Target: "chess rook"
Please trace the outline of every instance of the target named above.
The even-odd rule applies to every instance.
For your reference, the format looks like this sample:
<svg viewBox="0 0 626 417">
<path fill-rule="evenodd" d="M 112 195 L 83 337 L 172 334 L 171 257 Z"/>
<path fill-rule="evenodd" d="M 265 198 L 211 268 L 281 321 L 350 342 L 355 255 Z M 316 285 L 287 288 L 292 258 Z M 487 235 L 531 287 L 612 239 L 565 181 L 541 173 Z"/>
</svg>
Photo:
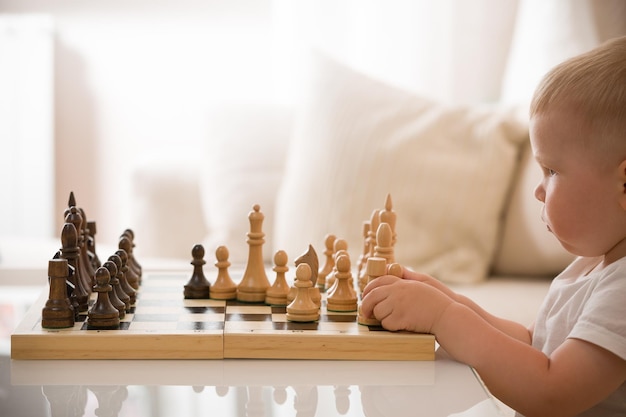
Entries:
<svg viewBox="0 0 626 417">
<path fill-rule="evenodd" d="M 58 328 L 68 328 L 74 326 L 74 309 L 68 297 L 66 287 L 66 283 L 69 273 L 69 266 L 66 259 L 53 259 L 49 261 L 48 270 L 49 282 L 49 297 L 42 311 L 42 327 L 55 329 Z"/>
<path fill-rule="evenodd" d="M 247 241 L 249 248 L 248 259 L 245 271 L 237 289 L 237 300 L 245 302 L 264 302 L 266 297 L 267 288 L 271 287 L 265 271 L 262 251 L 265 235 L 262 230 L 264 216 L 260 209 L 260 205 L 255 205 L 249 214 L 250 230 Z"/>
</svg>

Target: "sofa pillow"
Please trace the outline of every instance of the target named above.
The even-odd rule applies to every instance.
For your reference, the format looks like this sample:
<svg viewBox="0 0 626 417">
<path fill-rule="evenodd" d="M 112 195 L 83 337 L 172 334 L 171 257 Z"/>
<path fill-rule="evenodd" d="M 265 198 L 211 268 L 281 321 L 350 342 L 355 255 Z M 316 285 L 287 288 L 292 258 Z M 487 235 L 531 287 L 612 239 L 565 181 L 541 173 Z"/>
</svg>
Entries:
<svg viewBox="0 0 626 417">
<path fill-rule="evenodd" d="M 574 255 L 567 252 L 547 229 L 541 218 L 541 210 L 542 204 L 534 198 L 534 190 L 542 175 L 540 168 L 532 157 L 530 145 L 527 141 L 523 149 L 519 169 L 519 173 L 513 186 L 509 206 L 503 226 L 502 238 L 498 247 L 493 266 L 493 275 L 554 277 L 560 272 L 574 259 Z"/>
<path fill-rule="evenodd" d="M 391 195 L 397 218 L 395 255 L 398 262 L 449 282 L 464 283 L 477 282 L 485 278 L 492 259 L 506 197 L 517 162 L 519 149 L 527 130 L 505 111 L 462 106 L 447 106 L 390 86 L 359 73 L 319 53 L 312 60 L 310 76 L 296 115 L 294 131 L 287 157 L 286 171 L 277 197 L 274 242 L 274 250 L 283 249 L 290 253 L 303 253 L 309 243 L 323 253 L 324 235 L 331 233 L 348 241 L 351 259 L 355 262 L 363 247 L 362 222 L 369 219 L 373 209 L 383 209 L 387 193 Z"/>
<path fill-rule="evenodd" d="M 250 230 L 248 215 L 258 203 L 265 216 L 263 230 L 265 234 L 264 259 L 269 263 L 273 257 L 271 250 L 275 198 L 284 170 L 285 156 L 291 130 L 292 114 L 291 110 L 280 106 L 263 103 L 228 103 L 222 105 L 210 113 L 209 128 L 209 136 L 204 153 L 200 183 L 200 192 L 208 235 L 203 241 L 207 254 L 204 259 L 214 259 L 215 249 L 222 244 L 228 247 L 230 263 L 246 263 L 248 255 L 247 234 Z"/>
</svg>

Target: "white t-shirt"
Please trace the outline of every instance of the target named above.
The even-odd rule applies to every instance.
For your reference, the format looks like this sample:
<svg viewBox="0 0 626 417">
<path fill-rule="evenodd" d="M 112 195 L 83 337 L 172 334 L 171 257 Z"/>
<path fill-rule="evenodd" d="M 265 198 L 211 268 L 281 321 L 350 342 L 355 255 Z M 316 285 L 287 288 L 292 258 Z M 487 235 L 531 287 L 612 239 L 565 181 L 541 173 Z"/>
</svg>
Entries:
<svg viewBox="0 0 626 417">
<path fill-rule="evenodd" d="M 600 263 L 603 258 L 586 258 L 580 257 L 570 264 L 552 283 L 535 322 L 532 345 L 548 356 L 568 338 L 580 339 L 601 347 L 626 360 L 626 258 L 621 259 L 598 271 L 593 271 L 594 267 Z M 604 401 L 579 416 L 601 417 L 626 416 L 626 383 L 622 385 Z"/>
</svg>

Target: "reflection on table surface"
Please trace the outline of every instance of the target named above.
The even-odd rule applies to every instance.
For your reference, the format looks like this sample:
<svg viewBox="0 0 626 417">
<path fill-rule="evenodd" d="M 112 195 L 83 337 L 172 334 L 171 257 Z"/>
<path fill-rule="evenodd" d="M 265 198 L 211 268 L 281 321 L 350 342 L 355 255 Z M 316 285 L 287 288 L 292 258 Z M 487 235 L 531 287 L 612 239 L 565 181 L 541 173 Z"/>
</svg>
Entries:
<svg viewBox="0 0 626 417">
<path fill-rule="evenodd" d="M 501 415 L 470 368 L 448 358 L 444 352 L 438 351 L 436 360 L 431 362 L 373 361 L 216 360 L 212 361 L 13 361 L 6 357 L 0 358 L 0 416 L 6 416 L 171 416 L 338 416 L 476 416 L 485 417 Z"/>
</svg>

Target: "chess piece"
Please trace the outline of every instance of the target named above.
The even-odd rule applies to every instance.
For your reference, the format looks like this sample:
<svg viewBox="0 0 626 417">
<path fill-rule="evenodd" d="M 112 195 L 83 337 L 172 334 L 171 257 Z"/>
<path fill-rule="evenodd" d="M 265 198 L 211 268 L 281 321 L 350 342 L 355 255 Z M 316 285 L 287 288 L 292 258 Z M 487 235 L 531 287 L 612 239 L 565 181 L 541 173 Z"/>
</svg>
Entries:
<svg viewBox="0 0 626 417">
<path fill-rule="evenodd" d="M 386 274 L 387 268 L 387 263 L 385 259 L 380 257 L 369 257 L 366 264 L 366 275 L 368 279 L 366 284 L 377 278 Z M 359 312 L 357 318 L 357 322 L 360 324 L 370 326 L 380 326 L 380 321 L 374 318 L 369 318 L 362 315 L 359 307 Z"/>
<path fill-rule="evenodd" d="M 395 276 L 399 278 L 403 278 L 403 268 L 400 264 L 396 263 L 392 263 L 387 266 L 387 274 Z"/>
<path fill-rule="evenodd" d="M 296 298 L 286 307 L 286 317 L 288 321 L 303 322 L 311 322 L 319 320 L 320 316 L 320 309 L 311 299 L 309 290 L 312 286 L 311 279 L 311 269 L 309 265 L 305 263 L 301 263 L 296 270 L 296 278 L 295 285 L 297 289 Z"/>
<path fill-rule="evenodd" d="M 131 263 L 132 255 L 132 244 L 129 239 L 129 238 L 122 234 L 118 241 L 118 248 L 124 250 L 126 253 L 128 258 L 126 264 L 127 269 L 126 274 L 126 278 L 128 282 L 135 290 L 139 290 L 139 276 L 137 272 L 133 267 Z"/>
<path fill-rule="evenodd" d="M 374 250 L 376 243 L 376 234 L 378 227 L 380 223 L 380 212 L 378 209 L 374 209 L 370 217 L 368 236 L 365 244 L 368 248 L 368 252 L 366 256 L 364 256 L 363 263 L 366 264 L 368 258 L 374 255 Z M 357 277 L 357 281 L 367 281 L 367 275 L 366 268 L 362 268 L 359 275 Z"/>
<path fill-rule="evenodd" d="M 345 239 L 338 238 L 334 241 L 333 248 L 333 255 L 334 259 L 332 272 L 326 277 L 326 290 L 329 291 L 332 289 L 335 283 L 335 275 L 337 270 L 336 263 L 337 256 L 341 253 L 347 253 L 348 245 Z"/>
<path fill-rule="evenodd" d="M 86 265 L 86 261 L 84 261 L 82 245 L 83 245 L 83 238 L 81 234 L 83 219 L 77 207 L 73 206 L 66 210 L 65 223 L 72 223 L 76 229 L 77 243 L 76 247 L 78 252 L 77 253 L 75 264 L 75 268 L 77 269 L 78 275 L 82 281 L 82 285 L 86 292 L 90 295 L 93 284 L 93 277 L 87 269 Z"/>
<path fill-rule="evenodd" d="M 350 271 L 351 267 L 349 256 L 346 254 L 340 254 L 336 260 L 336 265 L 337 271 L 335 274 L 336 284 L 333 290 L 327 297 L 327 311 L 334 311 L 345 312 L 352 311 L 357 311 L 358 299 L 356 293 L 350 284 L 350 282 L 352 275 Z"/>
<path fill-rule="evenodd" d="M 285 306 L 289 304 L 287 297 L 289 293 L 290 288 L 286 280 L 285 274 L 290 269 L 287 267 L 288 259 L 286 252 L 282 250 L 280 250 L 275 253 L 274 260 L 275 265 L 272 271 L 276 272 L 276 277 L 274 282 L 271 287 L 267 290 L 265 302 L 266 304 L 280 306 Z"/>
<path fill-rule="evenodd" d="M 264 218 L 259 205 L 255 205 L 249 214 L 250 230 L 247 241 L 249 248 L 248 260 L 245 271 L 237 289 L 237 300 L 245 302 L 264 302 L 266 297 L 266 292 L 270 285 L 269 281 L 266 274 L 262 251 L 262 247 L 265 235 L 262 230 L 262 225 Z"/>
<path fill-rule="evenodd" d="M 116 285 L 112 285 L 117 298 L 124 304 L 124 311 L 130 313 L 131 304 L 130 300 L 130 296 L 126 293 L 122 287 L 120 276 L 116 263 L 111 260 L 107 260 L 101 265 L 109 270 L 112 282 L 115 278 Z M 120 316 L 120 318 L 124 318 L 125 314 Z M 115 257 L 119 258 L 116 254 Z"/>
<path fill-rule="evenodd" d="M 336 239 L 336 236 L 331 234 L 327 234 L 325 238 L 325 249 L 324 253 L 325 257 L 325 263 L 318 273 L 317 284 L 321 291 L 326 291 L 326 280 L 328 275 L 331 274 L 334 266 L 334 243 Z"/>
<path fill-rule="evenodd" d="M 376 233 L 376 243 L 374 251 L 374 256 L 384 258 L 388 264 L 395 263 L 394 253 L 394 249 L 392 245 L 392 231 L 391 226 L 387 223 L 381 222 Z"/>
<path fill-rule="evenodd" d="M 60 252 L 61 257 L 67 261 L 72 271 L 70 278 L 73 289 L 70 295 L 70 300 L 74 308 L 76 313 L 86 312 L 88 308 L 89 296 L 89 292 L 85 287 L 86 283 L 81 277 L 80 261 L 78 243 L 78 236 L 76 228 L 72 222 L 66 222 L 63 227 L 61 233 L 61 238 L 62 246 Z"/>
<path fill-rule="evenodd" d="M 380 211 L 379 214 L 380 222 L 389 224 L 391 231 L 392 236 L 391 241 L 392 242 L 391 246 L 395 246 L 397 238 L 396 229 L 397 216 L 393 208 L 392 202 L 390 193 L 386 198 L 385 205 L 385 209 Z"/>
<path fill-rule="evenodd" d="M 193 272 L 191 277 L 188 282 L 184 287 L 184 297 L 187 299 L 208 299 L 210 296 L 210 283 L 206 278 L 203 271 L 203 266 L 206 262 L 204 260 L 205 251 L 203 246 L 200 244 L 196 244 L 192 249 L 192 259 L 191 263 L 193 266 Z"/>
<path fill-rule="evenodd" d="M 55 329 L 72 327 L 75 322 L 75 314 L 74 309 L 68 297 L 66 287 L 66 281 L 69 275 L 69 266 L 66 259 L 51 259 L 48 265 L 49 287 L 49 297 L 42 311 L 42 327 Z"/>
<path fill-rule="evenodd" d="M 140 266 L 136 263 L 134 253 L 134 244 L 131 236 L 134 236 L 128 228 L 120 237 L 118 241 L 118 248 L 123 249 L 127 252 L 128 258 L 127 265 L 129 269 L 129 273 L 132 278 L 129 282 L 137 290 L 141 282 L 141 277 L 142 271 Z"/>
<path fill-rule="evenodd" d="M 362 270 L 365 266 L 369 252 L 369 243 L 368 239 L 370 227 L 369 221 L 363 221 L 362 225 L 363 247 L 362 252 L 357 262 L 357 277 L 360 278 Z"/>
<path fill-rule="evenodd" d="M 237 286 L 231 278 L 228 271 L 228 267 L 232 264 L 228 260 L 229 256 L 229 252 L 226 246 L 219 246 L 216 250 L 215 255 L 217 260 L 214 265 L 218 268 L 218 274 L 215 283 L 210 288 L 210 298 L 220 300 L 229 300 L 236 299 L 237 291 Z"/>
<path fill-rule="evenodd" d="M 318 278 L 319 268 L 319 261 L 316 253 L 312 245 L 309 245 L 307 252 L 306 252 L 295 260 L 296 267 L 302 263 L 307 263 L 311 268 L 312 273 L 311 276 L 311 280 L 312 286 L 309 290 L 311 298 L 318 306 L 321 306 L 321 291 L 317 286 L 316 282 Z M 293 296 L 288 299 L 291 301 L 295 298 L 295 294 L 294 290 L 293 295 Z M 297 289 L 293 287 L 293 290 Z"/>
<path fill-rule="evenodd" d="M 96 221 L 87 221 L 87 230 L 88 234 L 87 243 L 87 249 L 92 266 L 95 272 L 98 267 L 102 266 L 96 250 L 96 241 L 95 236 L 97 232 Z"/>
<path fill-rule="evenodd" d="M 135 290 L 128 282 L 126 278 L 126 268 L 127 256 L 125 251 L 119 248 L 114 254 L 109 257 L 110 261 L 114 262 L 117 268 L 118 272 L 117 276 L 120 282 L 120 286 L 123 291 L 129 296 L 129 300 L 131 307 L 136 303 L 137 292 Z"/>
<path fill-rule="evenodd" d="M 117 276 L 117 268 L 114 263 L 110 261 L 106 261 L 104 267 L 109 271 L 110 279 L 110 283 L 112 287 L 112 291 L 110 292 L 109 296 L 111 303 L 119 312 L 119 318 L 124 319 L 127 308 L 130 309 L 130 299 L 128 295 L 121 290 L 119 278 Z M 120 298 L 120 294 L 122 294 L 122 297 L 126 299 L 126 301 Z"/>
<path fill-rule="evenodd" d="M 97 297 L 95 303 L 88 312 L 87 325 L 88 329 L 115 329 L 119 328 L 120 322 L 119 315 L 119 311 L 111 304 L 109 295 L 112 290 L 110 283 L 110 275 L 108 269 L 104 267 L 101 267 L 96 270 L 95 277 L 96 282 L 94 286 L 93 291 L 97 293 Z"/>
</svg>

